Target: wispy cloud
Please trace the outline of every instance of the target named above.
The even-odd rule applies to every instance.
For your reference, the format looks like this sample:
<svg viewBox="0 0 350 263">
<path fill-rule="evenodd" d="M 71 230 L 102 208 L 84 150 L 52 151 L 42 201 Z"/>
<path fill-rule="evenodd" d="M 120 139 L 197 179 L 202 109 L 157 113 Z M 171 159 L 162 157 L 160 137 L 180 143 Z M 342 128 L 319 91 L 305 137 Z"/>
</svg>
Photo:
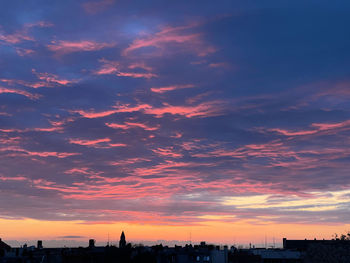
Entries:
<svg viewBox="0 0 350 263">
<path fill-rule="evenodd" d="M 157 74 L 153 73 L 152 72 L 153 69 L 144 65 L 145 64 L 132 64 L 125 69 L 122 69 L 123 67 L 121 63 L 116 61 L 110 61 L 105 59 L 101 59 L 100 62 L 103 63 L 103 64 L 99 70 L 95 71 L 95 74 L 100 75 L 107 75 L 111 74 L 122 77 L 143 78 L 149 79 L 152 78 L 157 77 Z M 143 72 L 137 71 L 139 72 L 132 72 L 127 70 L 130 69 L 136 69 L 138 68 L 143 70 Z"/>
<path fill-rule="evenodd" d="M 193 32 L 193 30 L 198 24 L 194 23 L 187 26 L 171 27 L 169 26 L 162 29 L 154 34 L 150 34 L 139 38 L 135 40 L 123 51 L 123 55 L 126 56 L 135 51 L 145 48 L 150 47 L 154 47 L 158 49 L 156 53 L 152 53 L 157 55 L 164 54 L 160 51 L 164 51 L 168 45 L 173 44 L 177 44 L 182 46 L 183 48 L 196 53 L 199 56 L 205 56 L 216 51 L 215 48 L 205 43 L 201 38 L 202 34 Z"/>
<path fill-rule="evenodd" d="M 35 100 L 40 98 L 40 95 L 38 94 L 33 94 L 29 92 L 21 90 L 5 88 L 0 86 L 0 94 L 6 94 L 4 93 L 12 94 L 16 94 L 27 97 L 28 98 L 32 100 Z"/>
<path fill-rule="evenodd" d="M 98 148 L 104 148 L 119 147 L 123 147 L 127 146 L 126 144 L 122 143 L 111 143 L 111 139 L 109 138 L 104 138 L 100 139 L 91 140 L 73 139 L 69 139 L 69 143 L 84 146 Z"/>
<path fill-rule="evenodd" d="M 10 147 L 6 147 L 0 148 L 0 152 L 9 152 L 9 153 L 13 152 L 14 154 L 14 156 L 19 156 L 24 155 L 42 157 L 49 157 L 66 158 L 72 156 L 80 155 L 80 153 L 61 152 L 57 152 L 41 151 L 43 152 L 35 151 L 31 151 L 15 146 L 8 146 Z"/>
<path fill-rule="evenodd" d="M 153 87 L 152 86 L 151 91 L 157 93 L 162 93 L 160 94 L 167 92 L 180 89 L 194 88 L 195 86 L 191 84 L 188 84 L 184 85 L 175 85 L 159 87 Z"/>
<path fill-rule="evenodd" d="M 90 40 L 72 41 L 65 40 L 61 40 L 59 41 L 52 41 L 51 44 L 47 45 L 47 47 L 49 50 L 62 55 L 70 53 L 78 52 L 82 52 L 87 51 L 85 52 L 97 51 L 106 48 L 110 48 L 116 45 L 113 43 L 101 43 Z"/>
<path fill-rule="evenodd" d="M 346 120 L 346 121 L 335 123 L 315 123 L 311 124 L 312 129 L 306 130 L 293 131 L 281 129 L 279 128 L 270 129 L 270 131 L 276 132 L 283 135 L 288 136 L 301 136 L 305 135 L 322 134 L 328 134 L 338 132 L 341 130 L 348 129 L 346 130 L 350 129 L 350 120 Z"/>
<path fill-rule="evenodd" d="M 125 122 L 124 124 L 110 123 L 106 123 L 106 127 L 107 126 L 111 128 L 118 129 L 122 129 L 126 130 L 134 128 L 139 128 L 143 129 L 147 131 L 154 131 L 160 128 L 158 127 L 160 126 L 148 126 L 147 124 L 135 122 Z"/>
<path fill-rule="evenodd" d="M 41 28 L 45 27 L 49 27 L 53 26 L 53 24 L 49 22 L 45 21 L 37 21 L 39 22 L 28 23 L 23 25 L 22 28 L 12 33 L 7 33 L 2 30 L 0 32 L 0 41 L 3 41 L 9 44 L 18 44 L 24 41 L 35 41 L 34 37 L 30 35 L 30 29 L 34 28 L 35 27 L 41 27 Z"/>
<path fill-rule="evenodd" d="M 113 107 L 114 109 L 98 112 L 93 111 L 77 110 L 69 110 L 73 113 L 77 113 L 82 116 L 86 118 L 97 118 L 106 117 L 118 113 L 122 113 L 141 112 L 145 114 L 154 115 L 159 118 L 167 114 L 183 116 L 188 118 L 199 117 L 206 117 L 217 116 L 223 114 L 226 102 L 222 101 L 211 101 L 206 103 L 202 103 L 194 106 L 190 105 L 176 106 L 165 103 L 160 107 L 155 107 L 148 104 L 139 104 L 135 106 L 131 106 L 130 104 L 119 104 Z M 121 128 L 121 126 L 118 127 Z"/>
<path fill-rule="evenodd" d="M 153 152 L 161 156 L 167 157 L 178 158 L 182 157 L 183 156 L 182 154 L 175 151 L 174 151 L 173 147 L 169 147 L 167 148 L 162 148 L 152 149 Z"/>
</svg>

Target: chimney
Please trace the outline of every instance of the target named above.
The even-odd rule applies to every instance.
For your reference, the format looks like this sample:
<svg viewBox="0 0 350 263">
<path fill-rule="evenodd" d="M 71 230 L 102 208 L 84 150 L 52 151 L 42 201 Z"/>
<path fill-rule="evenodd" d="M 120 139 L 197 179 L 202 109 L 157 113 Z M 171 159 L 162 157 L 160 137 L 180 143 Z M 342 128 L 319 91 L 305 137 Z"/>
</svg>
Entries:
<svg viewBox="0 0 350 263">
<path fill-rule="evenodd" d="M 43 248 L 42 241 L 43 240 L 38 240 L 37 243 L 37 249 L 42 249 Z"/>
<path fill-rule="evenodd" d="M 89 242 L 89 248 L 94 248 L 95 246 L 95 240 L 94 239 L 90 239 Z"/>
</svg>

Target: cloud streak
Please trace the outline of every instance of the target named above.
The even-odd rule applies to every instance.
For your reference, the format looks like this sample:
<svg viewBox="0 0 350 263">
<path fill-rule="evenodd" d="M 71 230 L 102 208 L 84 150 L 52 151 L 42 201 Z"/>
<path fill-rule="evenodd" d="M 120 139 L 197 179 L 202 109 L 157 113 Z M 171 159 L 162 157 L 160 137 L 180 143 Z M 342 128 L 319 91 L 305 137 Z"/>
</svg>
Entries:
<svg viewBox="0 0 350 263">
<path fill-rule="evenodd" d="M 89 52 L 96 51 L 107 48 L 110 48 L 116 45 L 112 43 L 99 43 L 91 40 L 71 41 L 64 40 L 60 40 L 58 41 L 51 41 L 51 44 L 47 45 L 47 47 L 50 51 L 63 55 L 76 52 Z"/>
</svg>

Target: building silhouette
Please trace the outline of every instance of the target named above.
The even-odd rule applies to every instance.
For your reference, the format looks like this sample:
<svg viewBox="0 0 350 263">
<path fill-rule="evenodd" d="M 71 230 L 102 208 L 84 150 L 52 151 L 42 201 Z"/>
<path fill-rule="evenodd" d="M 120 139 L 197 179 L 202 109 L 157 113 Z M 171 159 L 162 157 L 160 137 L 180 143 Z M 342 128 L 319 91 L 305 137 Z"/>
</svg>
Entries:
<svg viewBox="0 0 350 263">
<path fill-rule="evenodd" d="M 122 231 L 120 238 L 119 244 L 119 248 L 125 248 L 126 246 L 126 241 L 124 231 Z"/>
</svg>

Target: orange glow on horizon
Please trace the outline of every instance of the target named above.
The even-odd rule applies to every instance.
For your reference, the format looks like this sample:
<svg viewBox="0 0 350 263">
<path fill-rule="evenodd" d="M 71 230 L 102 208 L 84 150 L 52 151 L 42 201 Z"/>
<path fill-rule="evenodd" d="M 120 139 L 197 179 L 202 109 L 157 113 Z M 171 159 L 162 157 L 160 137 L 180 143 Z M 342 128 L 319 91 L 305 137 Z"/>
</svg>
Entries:
<svg viewBox="0 0 350 263">
<path fill-rule="evenodd" d="M 231 223 L 212 221 L 204 222 L 200 225 L 184 226 L 154 225 L 124 223 L 118 222 L 109 224 L 105 223 L 100 224 L 96 223 L 92 224 L 87 224 L 82 221 L 45 221 L 29 219 L 18 220 L 0 219 L 1 238 L 4 240 L 16 240 L 20 241 L 41 239 L 44 240 L 64 240 L 63 236 L 82 236 L 78 241 L 84 242 L 90 238 L 94 238 L 99 242 L 107 241 L 108 233 L 113 244 L 116 243 L 122 230 L 126 232 L 127 241 L 137 243 L 140 241 L 151 241 L 166 240 L 171 241 L 175 240 L 189 242 L 191 235 L 192 243 L 197 243 L 201 241 L 206 241 L 210 243 L 234 245 L 253 243 L 251 244 L 262 244 L 266 235 L 268 243 L 272 243 L 273 237 L 277 245 L 282 243 L 282 238 L 285 237 L 289 239 L 311 239 L 315 238 L 320 239 L 331 239 L 334 233 L 344 233 L 350 228 L 350 224 L 344 225 L 316 225 L 294 224 L 254 224 L 242 221 Z"/>
</svg>

